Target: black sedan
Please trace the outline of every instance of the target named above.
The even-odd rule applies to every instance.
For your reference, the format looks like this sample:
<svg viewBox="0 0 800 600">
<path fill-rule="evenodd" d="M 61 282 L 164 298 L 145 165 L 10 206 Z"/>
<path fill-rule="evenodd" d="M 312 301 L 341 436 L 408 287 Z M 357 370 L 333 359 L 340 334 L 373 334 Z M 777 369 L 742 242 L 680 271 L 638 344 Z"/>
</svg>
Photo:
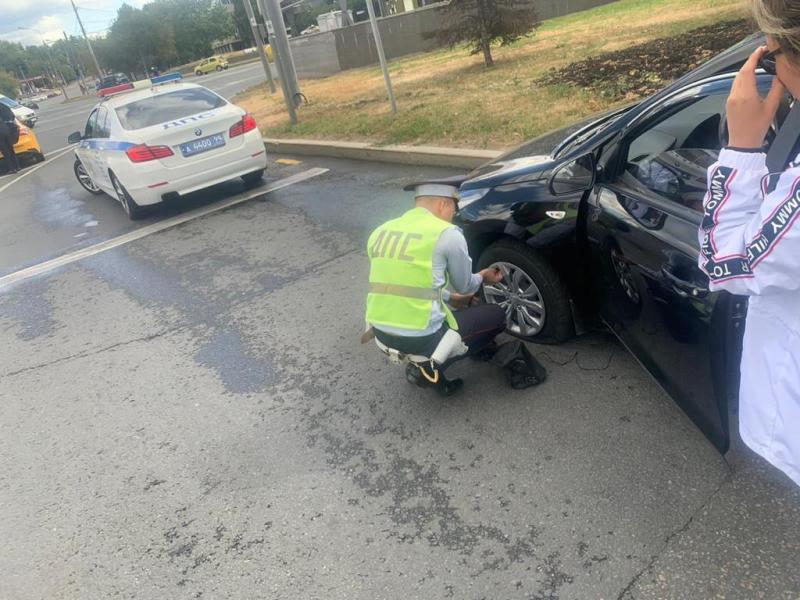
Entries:
<svg viewBox="0 0 800 600">
<path fill-rule="evenodd" d="M 480 269 L 496 264 L 506 275 L 503 283 L 484 288 L 485 299 L 506 308 L 508 332 L 538 343 L 560 343 L 598 320 L 599 316 L 722 452 L 729 446 L 728 411 L 738 392 L 738 371 L 746 299 L 708 291 L 707 279 L 697 267 L 698 239 L 707 170 L 727 141 L 725 102 L 737 70 L 762 39 L 751 37 L 644 101 L 606 115 L 565 138 L 548 156 L 532 156 L 527 144 L 472 173 L 462 182 L 457 223 L 464 229 L 472 256 Z M 771 76 L 761 73 L 758 84 L 766 92 L 771 84 Z"/>
</svg>

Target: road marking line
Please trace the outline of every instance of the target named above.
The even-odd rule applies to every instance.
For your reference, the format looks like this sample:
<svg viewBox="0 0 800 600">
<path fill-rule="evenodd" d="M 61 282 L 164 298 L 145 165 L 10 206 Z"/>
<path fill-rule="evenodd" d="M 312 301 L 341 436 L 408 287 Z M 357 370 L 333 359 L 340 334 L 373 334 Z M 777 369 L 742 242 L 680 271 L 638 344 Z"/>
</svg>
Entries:
<svg viewBox="0 0 800 600">
<path fill-rule="evenodd" d="M 22 174 L 0 187 L 0 193 L 4 192 L 7 189 L 17 182 L 38 170 L 39 169 L 50 164 L 55 160 L 66 154 L 71 147 L 61 148 L 63 152 L 54 156 L 52 156 L 47 160 L 29 169 L 22 172 Z"/>
<path fill-rule="evenodd" d="M 240 84 L 241 83 L 248 80 L 249 78 L 247 79 L 242 79 L 230 82 L 220 83 L 218 87 L 225 88 Z"/>
<path fill-rule="evenodd" d="M 76 145 L 72 144 L 71 144 L 55 150 L 49 151 L 48 150 L 48 155 L 51 154 L 55 154 L 60 152 L 63 150 L 74 147 Z"/>
<path fill-rule="evenodd" d="M 270 192 L 276 191 L 304 181 L 327 173 L 330 169 L 324 168 L 313 168 L 291 176 L 281 179 L 263 188 L 241 197 L 234 197 L 221 203 L 193 210 L 181 215 L 142 227 L 136 230 L 91 246 L 0 277 L 0 289 L 13 284 L 48 272 L 64 266 L 132 242 L 156 233 L 172 228 L 189 221 L 229 208 Z"/>
</svg>

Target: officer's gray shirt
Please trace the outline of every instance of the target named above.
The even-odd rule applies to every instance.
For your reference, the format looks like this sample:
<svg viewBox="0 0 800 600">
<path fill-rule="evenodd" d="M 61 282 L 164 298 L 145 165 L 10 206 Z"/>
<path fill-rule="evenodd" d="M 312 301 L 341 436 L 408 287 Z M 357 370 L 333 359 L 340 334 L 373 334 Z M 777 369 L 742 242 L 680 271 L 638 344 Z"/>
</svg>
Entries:
<svg viewBox="0 0 800 600">
<path fill-rule="evenodd" d="M 434 249 L 432 261 L 433 271 L 433 285 L 435 289 L 441 288 L 447 281 L 451 289 L 460 294 L 473 294 L 477 292 L 482 282 L 482 276 L 472 273 L 472 261 L 469 255 L 466 240 L 461 230 L 453 225 L 441 234 Z M 434 301 L 430 320 L 428 326 L 423 330 L 410 330 L 381 326 L 380 330 L 391 335 L 410 337 L 419 337 L 433 334 L 440 329 L 445 319 L 445 314 L 439 302 Z M 443 295 L 446 301 L 449 297 L 449 293 L 446 289 Z"/>
</svg>

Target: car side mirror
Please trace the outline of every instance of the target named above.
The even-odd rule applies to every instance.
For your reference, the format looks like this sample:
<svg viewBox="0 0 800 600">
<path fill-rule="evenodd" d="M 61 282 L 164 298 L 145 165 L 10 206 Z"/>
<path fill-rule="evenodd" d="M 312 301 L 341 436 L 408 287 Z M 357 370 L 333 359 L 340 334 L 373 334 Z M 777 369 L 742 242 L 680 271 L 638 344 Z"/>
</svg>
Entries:
<svg viewBox="0 0 800 600">
<path fill-rule="evenodd" d="M 586 191 L 592 188 L 594 185 L 596 174 L 596 164 L 594 155 L 590 153 L 579 158 L 568 162 L 558 167 L 551 177 L 549 187 L 552 194 L 557 196 L 571 194 Z"/>
<path fill-rule="evenodd" d="M 67 139 L 68 143 L 73 144 L 80 142 L 83 138 L 82 139 L 82 134 L 79 132 L 74 132 L 69 135 Z"/>
</svg>

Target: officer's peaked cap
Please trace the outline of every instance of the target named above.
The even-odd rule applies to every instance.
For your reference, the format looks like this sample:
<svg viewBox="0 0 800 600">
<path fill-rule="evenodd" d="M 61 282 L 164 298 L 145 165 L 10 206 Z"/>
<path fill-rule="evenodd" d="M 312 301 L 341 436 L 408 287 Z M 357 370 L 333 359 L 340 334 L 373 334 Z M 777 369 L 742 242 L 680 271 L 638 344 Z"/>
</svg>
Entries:
<svg viewBox="0 0 800 600">
<path fill-rule="evenodd" d="M 416 197 L 429 196 L 444 197 L 451 198 L 458 202 L 458 191 L 461 185 L 468 177 L 464 175 L 459 176 L 421 181 L 412 183 L 404 187 L 404 191 L 413 191 Z"/>
</svg>

